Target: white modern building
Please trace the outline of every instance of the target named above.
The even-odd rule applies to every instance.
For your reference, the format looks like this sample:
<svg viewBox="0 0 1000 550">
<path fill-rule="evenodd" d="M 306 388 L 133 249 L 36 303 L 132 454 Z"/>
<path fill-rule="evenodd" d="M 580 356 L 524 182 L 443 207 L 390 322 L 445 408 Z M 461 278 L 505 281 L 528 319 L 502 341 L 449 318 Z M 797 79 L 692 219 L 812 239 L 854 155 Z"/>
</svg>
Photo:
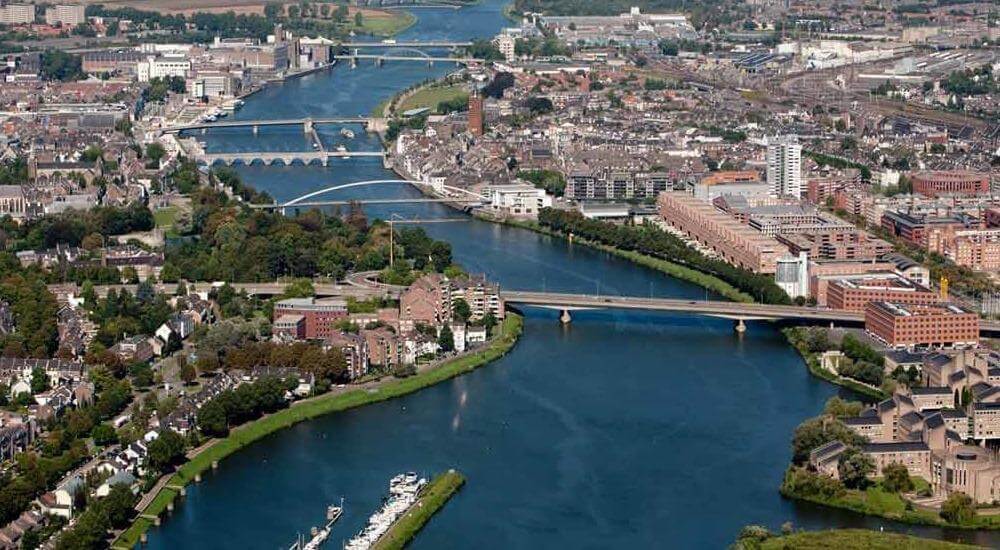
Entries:
<svg viewBox="0 0 1000 550">
<path fill-rule="evenodd" d="M 792 298 L 808 296 L 809 290 L 808 263 L 808 258 L 806 252 L 801 252 L 798 257 L 789 256 L 777 259 L 775 276 L 775 283 Z"/>
<path fill-rule="evenodd" d="M 546 194 L 544 190 L 529 184 L 510 184 L 506 185 L 489 186 L 486 190 L 486 195 L 489 199 L 489 206 L 496 214 L 522 218 L 536 218 L 540 209 L 552 206 L 552 197 Z"/>
<path fill-rule="evenodd" d="M 768 140 L 766 160 L 767 166 L 766 178 L 771 194 L 775 196 L 785 196 L 800 199 L 802 192 L 801 169 L 801 154 L 802 148 L 796 135 L 776 136 Z"/>
<path fill-rule="evenodd" d="M 185 56 L 170 55 L 172 56 L 153 57 L 149 57 L 146 61 L 138 63 L 137 68 L 138 81 L 143 82 L 148 82 L 154 78 L 162 78 L 170 76 L 175 77 L 185 77 L 191 68 L 191 61 Z"/>
</svg>

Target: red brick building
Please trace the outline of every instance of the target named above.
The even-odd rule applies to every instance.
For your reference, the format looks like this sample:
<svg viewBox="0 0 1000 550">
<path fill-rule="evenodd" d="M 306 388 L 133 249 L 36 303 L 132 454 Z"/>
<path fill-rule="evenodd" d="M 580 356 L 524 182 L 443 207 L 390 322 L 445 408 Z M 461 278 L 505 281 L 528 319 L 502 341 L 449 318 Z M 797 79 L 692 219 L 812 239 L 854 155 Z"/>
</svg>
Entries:
<svg viewBox="0 0 1000 550">
<path fill-rule="evenodd" d="M 932 197 L 943 195 L 985 195 L 989 193 L 989 177 L 987 173 L 968 171 L 925 171 L 912 173 L 910 177 L 914 193 Z"/>
<path fill-rule="evenodd" d="M 978 345 L 980 316 L 949 303 L 909 305 L 890 302 L 878 301 L 868 303 L 865 309 L 865 329 L 870 335 L 891 347 L 910 348 L 915 346 L 938 347 L 970 347 Z"/>
<path fill-rule="evenodd" d="M 304 317 L 304 337 L 309 339 L 330 337 L 336 331 L 335 324 L 348 316 L 347 304 L 345 300 L 336 298 L 317 299 L 313 297 L 307 298 L 292 298 L 279 301 L 274 306 L 273 319 L 278 320 L 287 315 L 284 321 L 291 321 L 291 317 L 300 316 Z"/>
<path fill-rule="evenodd" d="M 940 301 L 939 295 L 933 291 L 895 273 L 874 273 L 833 279 L 828 282 L 826 303 L 828 307 L 835 309 L 860 312 L 865 310 L 867 304 L 874 301 L 888 301 L 900 304 L 926 304 Z"/>
</svg>

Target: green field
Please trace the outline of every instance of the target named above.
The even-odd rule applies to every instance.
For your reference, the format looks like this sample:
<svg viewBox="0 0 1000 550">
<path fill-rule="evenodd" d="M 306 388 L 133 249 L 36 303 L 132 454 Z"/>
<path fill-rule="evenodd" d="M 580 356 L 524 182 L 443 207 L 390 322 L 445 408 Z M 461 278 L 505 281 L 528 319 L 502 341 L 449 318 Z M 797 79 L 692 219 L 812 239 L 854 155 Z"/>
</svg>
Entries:
<svg viewBox="0 0 1000 550">
<path fill-rule="evenodd" d="M 171 227 L 175 224 L 180 213 L 180 208 L 176 206 L 167 206 L 169 207 L 159 208 L 153 212 L 154 220 L 156 227 L 161 228 Z"/>
<path fill-rule="evenodd" d="M 776 537 L 765 540 L 758 546 L 762 550 L 782 550 L 786 549 L 807 550 L 949 550 L 965 550 L 976 547 L 886 532 L 881 532 L 859 529 L 845 529 L 824 531 L 798 533 Z"/>
<path fill-rule="evenodd" d="M 398 519 L 388 531 L 373 545 L 373 550 L 399 550 L 405 547 L 431 518 L 465 483 L 464 475 L 452 470 L 434 478 L 422 491 L 418 500 L 404 516 Z"/>
<path fill-rule="evenodd" d="M 452 84 L 450 85 L 434 85 L 420 89 L 408 97 L 396 107 L 396 111 L 401 113 L 411 109 L 422 108 L 428 108 L 433 111 L 437 108 L 438 104 L 443 101 L 449 101 L 460 98 L 464 100 L 469 96 L 468 91 L 465 85 L 459 84 Z"/>
<path fill-rule="evenodd" d="M 356 407 L 405 395 L 471 371 L 503 356 L 512 349 L 522 331 L 522 317 L 509 312 L 500 327 L 502 333 L 479 351 L 455 359 L 410 377 L 391 381 L 377 388 L 352 390 L 345 393 L 323 395 L 303 401 L 291 407 L 236 428 L 231 431 L 228 437 L 221 439 L 181 466 L 169 481 L 168 486 L 183 486 L 193 481 L 196 475 L 209 469 L 213 464 L 236 452 L 243 447 L 271 434 L 305 420 Z M 152 525 L 152 521 L 141 517 L 112 544 L 117 548 L 130 548 L 139 542 L 141 535 Z M 176 495 L 172 489 L 164 489 L 141 514 L 148 516 L 160 516 Z"/>
<path fill-rule="evenodd" d="M 362 16 L 362 26 L 353 25 L 353 17 L 350 19 L 351 23 L 348 28 L 358 34 L 368 34 L 385 37 L 392 36 L 410 27 L 416 22 L 417 18 L 412 13 L 402 10 L 391 10 L 377 16 L 366 14 Z"/>
</svg>

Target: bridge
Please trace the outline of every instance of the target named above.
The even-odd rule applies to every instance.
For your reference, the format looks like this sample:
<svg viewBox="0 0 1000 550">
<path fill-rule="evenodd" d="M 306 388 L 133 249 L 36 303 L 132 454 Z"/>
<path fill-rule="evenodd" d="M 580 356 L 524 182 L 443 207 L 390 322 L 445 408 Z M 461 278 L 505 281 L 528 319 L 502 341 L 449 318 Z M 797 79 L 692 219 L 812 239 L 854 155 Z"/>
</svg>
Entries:
<svg viewBox="0 0 1000 550">
<path fill-rule="evenodd" d="M 386 42 L 348 42 L 340 44 L 342 47 L 351 48 L 450 48 L 469 47 L 474 44 L 470 42 L 439 41 L 390 41 Z"/>
<path fill-rule="evenodd" d="M 259 162 L 269 166 L 281 163 L 287 166 L 297 162 L 307 165 L 318 162 L 325 166 L 329 165 L 330 159 L 337 158 L 370 157 L 383 157 L 387 154 L 383 151 L 322 151 L 292 152 L 268 152 L 264 151 L 229 153 L 208 153 L 196 155 L 197 161 L 211 166 L 218 163 L 222 163 L 231 166 L 237 163 L 248 165 Z"/>
<path fill-rule="evenodd" d="M 816 307 L 734 302 L 715 300 L 694 300 L 556 293 L 525 291 L 506 291 L 501 291 L 501 296 L 507 303 L 556 309 L 562 312 L 560 320 L 565 323 L 571 322 L 570 311 L 596 309 L 622 309 L 671 312 L 702 315 L 734 320 L 737 332 L 745 331 L 745 321 L 760 320 L 779 321 L 783 320 L 816 324 L 864 325 L 864 313 Z M 980 334 L 995 336 L 1000 335 L 1000 321 L 980 319 Z"/>
<path fill-rule="evenodd" d="M 435 202 L 470 204 L 481 204 L 489 199 L 478 193 L 465 189 L 447 185 L 438 186 L 444 191 L 451 193 L 452 197 L 419 198 L 405 199 L 373 199 L 356 201 L 350 200 L 324 201 L 310 201 L 310 199 L 339 190 L 377 185 L 394 184 L 410 184 L 419 188 L 429 186 L 428 182 L 405 179 L 379 179 L 377 180 L 369 180 L 331 186 L 308 193 L 282 203 L 251 205 L 251 208 L 266 209 L 278 209 L 284 212 L 286 208 L 306 206 L 323 206 L 345 204 L 353 202 L 381 203 L 385 204 L 400 203 Z"/>
<path fill-rule="evenodd" d="M 360 117 L 334 117 L 282 119 L 252 120 L 236 120 L 212 122 L 202 122 L 165 127 L 160 130 L 161 133 L 178 133 L 186 131 L 191 131 L 224 128 L 252 128 L 255 134 L 260 127 L 289 126 L 301 125 L 305 133 L 311 133 L 315 124 L 360 124 L 372 131 L 379 131 L 387 128 L 387 122 L 385 118 Z"/>
<path fill-rule="evenodd" d="M 754 320 L 791 321 L 818 324 L 863 325 L 864 313 L 816 307 L 734 302 L 718 300 L 693 300 L 609 295 L 558 293 L 529 291 L 501 290 L 500 296 L 507 304 L 548 308 L 562 311 L 561 320 L 565 323 L 570 322 L 570 310 L 617 309 L 670 312 L 700 315 L 733 320 L 738 331 L 745 329 L 745 322 Z M 397 286 L 381 284 L 373 280 L 374 272 L 349 274 L 347 284 L 313 283 L 317 296 L 381 296 L 397 297 L 403 289 Z M 274 296 L 282 294 L 289 283 L 277 282 L 257 283 L 230 283 L 235 289 L 245 291 L 249 294 Z M 980 319 L 980 333 L 985 336 L 1000 336 L 1000 321 Z M 137 285 L 97 285 L 94 290 L 102 297 L 110 289 L 126 289 L 134 293 Z M 190 290 L 206 291 L 212 288 L 213 283 L 188 283 Z M 161 283 L 154 286 L 159 292 L 173 293 L 177 285 Z M 49 285 L 55 294 L 67 285 Z M 445 221 L 458 221 L 452 218 Z"/>
<path fill-rule="evenodd" d="M 436 62 L 452 62 L 457 65 L 479 63 L 484 63 L 486 59 L 466 57 L 448 57 L 432 56 L 418 52 L 423 55 L 400 55 L 378 54 L 365 54 L 333 55 L 334 59 L 341 60 L 346 60 L 350 62 L 352 68 L 357 66 L 357 60 L 370 59 L 375 61 L 376 66 L 380 66 L 387 61 L 412 61 L 425 62 L 431 65 Z"/>
</svg>

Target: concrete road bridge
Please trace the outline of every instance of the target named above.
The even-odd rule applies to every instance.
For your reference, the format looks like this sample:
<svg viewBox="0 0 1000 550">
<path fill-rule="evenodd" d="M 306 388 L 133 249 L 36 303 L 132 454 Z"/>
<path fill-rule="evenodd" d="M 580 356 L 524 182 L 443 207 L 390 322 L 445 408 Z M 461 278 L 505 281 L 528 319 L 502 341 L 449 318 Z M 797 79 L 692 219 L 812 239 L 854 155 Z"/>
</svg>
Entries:
<svg viewBox="0 0 1000 550">
<path fill-rule="evenodd" d="M 745 331 L 745 322 L 754 320 L 789 321 L 812 324 L 864 325 L 864 313 L 825 308 L 723 301 L 719 300 L 688 300 L 680 299 L 574 294 L 506 290 L 501 292 L 501 296 L 507 303 L 556 309 L 562 311 L 561 320 L 565 323 L 571 320 L 570 311 L 596 309 L 624 309 L 673 312 L 702 315 L 733 320 L 737 331 Z M 1000 321 L 980 320 L 980 332 L 985 335 L 1000 336 Z"/>
<path fill-rule="evenodd" d="M 316 117 L 280 119 L 250 120 L 234 120 L 210 122 L 200 122 L 170 126 L 160 129 L 160 133 L 178 133 L 186 131 L 193 131 L 226 128 L 251 128 L 256 133 L 260 127 L 291 126 L 301 125 L 304 133 L 312 133 L 314 125 L 331 124 L 360 124 L 370 131 L 381 131 L 387 128 L 388 120 L 378 117 Z"/>
<path fill-rule="evenodd" d="M 347 42 L 339 45 L 347 48 L 450 48 L 469 47 L 474 44 L 470 42 L 439 41 L 385 41 L 381 42 Z"/>
<path fill-rule="evenodd" d="M 484 63 L 485 59 L 466 57 L 454 57 L 432 56 L 420 51 L 415 51 L 416 55 L 376 54 L 361 54 L 357 53 L 346 55 L 333 55 L 334 59 L 349 61 L 352 68 L 357 66 L 358 60 L 374 60 L 376 66 L 381 66 L 387 61 L 408 61 L 425 62 L 432 66 L 435 62 L 443 62 L 454 63 L 457 65 L 479 63 Z"/>
<path fill-rule="evenodd" d="M 745 322 L 756 320 L 789 321 L 808 324 L 830 324 L 860 326 L 865 322 L 863 313 L 823 308 L 746 303 L 715 300 L 688 300 L 680 299 L 502 290 L 501 296 L 507 304 L 518 306 L 534 306 L 562 311 L 560 318 L 565 324 L 571 321 L 571 311 L 599 309 L 617 309 L 672 312 L 708 316 L 733 320 L 738 331 L 745 331 Z M 383 285 L 373 280 L 373 272 L 350 275 L 346 284 L 314 283 L 317 296 L 378 296 L 398 297 L 402 287 Z M 279 282 L 261 283 L 233 283 L 233 287 L 254 295 L 272 296 L 283 294 L 287 283 Z M 980 320 L 980 332 L 985 336 L 1000 336 L 1000 321 Z M 135 285 L 106 285 L 94 287 L 99 295 L 105 295 L 110 288 L 135 290 Z M 171 293 L 176 289 L 176 284 L 159 284 L 155 286 L 160 292 Z M 213 283 L 191 283 L 188 287 L 202 291 L 211 289 Z M 67 285 L 49 285 L 53 292 Z"/>
</svg>

